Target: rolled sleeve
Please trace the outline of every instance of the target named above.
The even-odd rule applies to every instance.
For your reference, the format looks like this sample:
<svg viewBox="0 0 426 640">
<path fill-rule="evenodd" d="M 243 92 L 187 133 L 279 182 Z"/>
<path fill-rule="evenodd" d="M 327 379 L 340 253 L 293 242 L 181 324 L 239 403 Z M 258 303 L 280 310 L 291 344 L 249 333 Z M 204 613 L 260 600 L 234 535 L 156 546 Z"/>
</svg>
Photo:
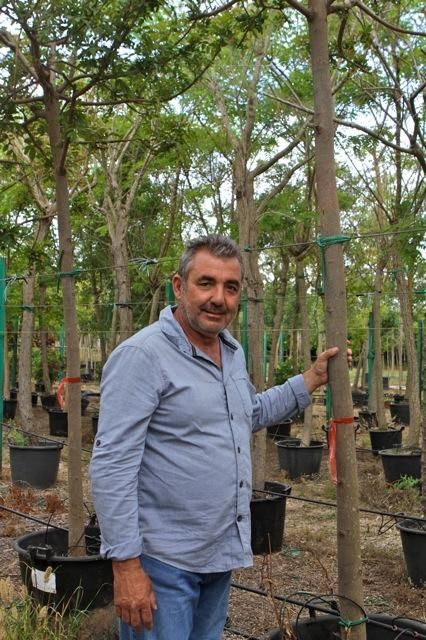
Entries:
<svg viewBox="0 0 426 640">
<path fill-rule="evenodd" d="M 262 393 L 253 395 L 253 432 L 262 428 L 289 418 L 305 409 L 311 402 L 311 397 L 307 390 L 302 373 L 291 378 L 284 384 L 275 386 Z"/>
</svg>

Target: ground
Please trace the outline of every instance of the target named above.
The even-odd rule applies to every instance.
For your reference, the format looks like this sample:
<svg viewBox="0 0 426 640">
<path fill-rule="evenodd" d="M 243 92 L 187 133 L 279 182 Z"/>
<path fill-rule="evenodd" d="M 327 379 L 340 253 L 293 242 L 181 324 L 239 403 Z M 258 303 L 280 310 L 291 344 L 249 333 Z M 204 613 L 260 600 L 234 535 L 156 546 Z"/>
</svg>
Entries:
<svg viewBox="0 0 426 640">
<path fill-rule="evenodd" d="M 241 637 L 258 636 L 277 625 L 277 617 L 282 616 L 293 620 L 301 609 L 301 605 L 293 605 L 247 591 L 247 588 L 271 592 L 301 602 L 319 595 L 338 593 L 336 551 L 336 509 L 332 506 L 309 502 L 300 498 L 335 502 L 335 488 L 329 477 L 326 448 L 318 477 L 311 479 L 288 480 L 284 471 L 279 469 L 275 440 L 267 437 L 267 479 L 292 485 L 292 493 L 286 504 L 285 529 L 282 551 L 266 556 L 256 556 L 253 568 L 234 572 L 233 581 L 241 587 L 233 587 L 229 612 L 229 629 L 224 634 L 224 640 L 236 640 Z M 426 588 L 414 588 L 409 584 L 398 530 L 394 527 L 395 519 L 369 513 L 361 513 L 361 546 L 365 610 L 369 613 L 385 612 L 395 616 L 408 616 L 426 621 Z M 356 434 L 361 504 L 363 508 L 373 509 L 384 512 L 421 515 L 420 493 L 416 488 L 396 489 L 385 484 L 380 458 L 372 455 L 367 431 L 362 428 Z M 66 470 L 67 450 L 63 449 L 57 486 L 45 491 L 11 486 L 7 446 L 4 444 L 3 471 L 0 486 L 0 504 L 45 520 L 50 517 L 57 524 L 66 526 L 67 477 Z M 11 548 L 12 539 L 25 532 L 40 528 L 39 524 L 0 510 L 0 579 L 9 576 L 18 584 L 20 579 L 16 555 Z M 80 640 L 112 638 L 112 609 L 95 612 L 86 622 Z M 83 419 L 83 462 L 86 471 L 93 437 L 91 416 L 97 409 L 96 399 L 92 399 Z M 48 414 L 39 404 L 34 410 L 34 429 L 37 433 L 48 434 Z M 315 438 L 323 441 L 324 435 L 321 426 L 324 422 L 322 401 L 320 397 L 314 407 Z M 89 511 L 90 501 L 86 476 L 84 487 Z M 297 434 L 301 426 L 293 424 L 292 435 Z M 235 630 L 245 634 L 236 635 Z"/>
</svg>

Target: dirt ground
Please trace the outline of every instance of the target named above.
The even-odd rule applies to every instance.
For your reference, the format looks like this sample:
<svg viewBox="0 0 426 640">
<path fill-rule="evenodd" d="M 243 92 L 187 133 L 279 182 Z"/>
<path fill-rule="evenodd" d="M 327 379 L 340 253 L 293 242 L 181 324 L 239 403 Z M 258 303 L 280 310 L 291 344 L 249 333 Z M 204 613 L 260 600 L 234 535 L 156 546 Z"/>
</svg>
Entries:
<svg viewBox="0 0 426 640">
<path fill-rule="evenodd" d="M 229 615 L 229 629 L 224 632 L 223 640 L 236 640 L 242 637 L 257 637 L 277 625 L 277 617 L 284 616 L 294 621 L 302 606 L 287 603 L 247 591 L 251 589 L 266 591 L 301 602 L 320 596 L 338 593 L 336 550 L 336 508 L 300 499 L 310 499 L 335 502 L 335 488 L 329 477 L 326 448 L 318 477 L 289 480 L 279 467 L 276 446 L 272 438 L 267 437 L 267 479 L 291 484 L 291 495 L 286 502 L 285 530 L 282 550 L 269 556 L 256 556 L 253 568 L 234 572 L 233 580 L 236 585 L 232 588 Z M 426 588 L 412 588 L 407 577 L 399 533 L 392 518 L 369 513 L 360 513 L 361 545 L 365 609 L 368 614 L 382 612 L 426 621 Z M 372 456 L 368 432 L 361 428 L 356 435 L 361 507 L 387 512 L 421 516 L 420 492 L 416 489 L 396 489 L 385 484 L 380 458 Z M 57 485 L 46 491 L 11 486 L 6 439 L 8 429 L 4 429 L 3 473 L 0 482 L 0 504 L 45 520 L 51 517 L 55 524 L 66 526 L 67 479 L 66 475 L 67 449 L 63 448 Z M 38 524 L 0 510 L 0 578 L 10 577 L 19 585 L 20 579 L 17 558 L 11 546 L 12 539 L 26 532 L 40 528 Z M 80 640 L 112 638 L 112 610 L 101 610 L 89 617 Z M 91 415 L 97 411 L 97 398 L 92 398 L 83 421 L 83 460 L 86 477 L 84 484 L 88 513 L 91 507 L 87 481 L 87 469 L 93 437 Z M 49 433 L 47 412 L 39 405 L 34 408 L 34 431 L 45 435 Z M 314 405 L 315 439 L 323 440 L 324 407 L 320 401 Z M 297 435 L 301 425 L 293 424 L 292 435 Z"/>
</svg>

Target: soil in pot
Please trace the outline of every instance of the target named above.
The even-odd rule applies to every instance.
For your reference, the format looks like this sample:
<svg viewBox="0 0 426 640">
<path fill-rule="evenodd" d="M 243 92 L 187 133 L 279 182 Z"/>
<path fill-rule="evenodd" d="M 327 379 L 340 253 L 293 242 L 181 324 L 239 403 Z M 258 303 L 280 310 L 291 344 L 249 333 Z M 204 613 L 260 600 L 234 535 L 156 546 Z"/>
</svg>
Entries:
<svg viewBox="0 0 426 640">
<path fill-rule="evenodd" d="M 426 586 L 426 521 L 405 519 L 395 525 L 400 533 L 401 539 L 407 571 L 411 584 L 415 587 L 422 587 Z"/>
<path fill-rule="evenodd" d="M 378 453 L 381 458 L 386 482 L 391 483 L 395 482 L 406 476 L 408 476 L 419 480 L 421 476 L 421 454 L 420 450 L 412 450 L 400 448 L 380 450 Z"/>
<path fill-rule="evenodd" d="M 370 429 L 369 434 L 371 443 L 372 451 L 374 456 L 378 456 L 378 451 L 394 447 L 400 447 L 402 443 L 402 432 L 404 428 L 403 426 L 400 430 L 392 429 L 384 430 Z"/>
<path fill-rule="evenodd" d="M 311 476 L 319 473 L 324 446 L 323 442 L 312 440 L 309 446 L 302 446 L 299 439 L 289 439 L 276 442 L 280 469 L 287 471 L 288 476 L 292 479 L 300 477 L 304 475 Z"/>
<path fill-rule="evenodd" d="M 47 442 L 32 446 L 21 446 L 9 444 L 11 475 L 13 484 L 27 484 L 35 488 L 44 489 L 51 487 L 56 483 L 58 472 L 61 450 L 63 447 L 63 443 L 56 443 Z"/>
<path fill-rule="evenodd" d="M 113 595 L 112 584 L 113 580 L 111 562 L 98 555 L 88 555 L 76 557 L 71 557 L 66 555 L 68 547 L 68 531 L 61 529 L 44 529 L 46 530 L 31 533 L 21 537 L 14 541 L 13 546 L 19 557 L 19 562 L 22 579 L 30 594 L 43 604 L 65 609 L 78 609 L 83 610 L 106 606 L 111 602 Z"/>
</svg>

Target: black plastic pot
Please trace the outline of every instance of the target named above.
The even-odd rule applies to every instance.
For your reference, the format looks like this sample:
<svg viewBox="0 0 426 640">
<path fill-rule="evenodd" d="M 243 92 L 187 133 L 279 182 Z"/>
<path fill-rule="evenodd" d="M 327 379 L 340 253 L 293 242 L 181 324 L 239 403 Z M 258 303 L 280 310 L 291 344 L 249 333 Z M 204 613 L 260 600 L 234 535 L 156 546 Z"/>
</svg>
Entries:
<svg viewBox="0 0 426 640">
<path fill-rule="evenodd" d="M 273 425 L 267 426 L 267 434 L 271 437 L 275 439 L 281 439 L 286 437 L 290 437 L 291 431 L 292 419 L 287 419 L 280 423 Z"/>
<path fill-rule="evenodd" d="M 360 389 L 353 389 L 352 392 L 352 401 L 354 406 L 357 407 L 362 407 L 368 404 L 368 393 Z"/>
<path fill-rule="evenodd" d="M 94 414 L 91 419 L 92 427 L 92 431 L 94 436 L 96 436 L 98 427 L 99 414 Z"/>
<path fill-rule="evenodd" d="M 312 440 L 309 446 L 302 446 L 299 439 L 289 439 L 276 442 L 280 469 L 287 471 L 288 476 L 293 479 L 306 475 L 311 476 L 319 473 L 324 446 L 323 442 Z"/>
<path fill-rule="evenodd" d="M 265 490 L 272 490 L 275 495 L 267 494 L 253 497 L 250 504 L 251 520 L 251 544 L 253 555 L 265 554 L 280 551 L 282 547 L 284 527 L 286 496 L 291 492 L 291 487 L 280 483 L 265 483 Z M 267 488 L 273 485 L 273 488 Z"/>
<path fill-rule="evenodd" d="M 389 390 L 390 386 L 389 385 L 389 377 L 387 376 L 383 376 L 382 381 L 383 379 L 383 389 L 385 390 Z"/>
<path fill-rule="evenodd" d="M 53 408 L 49 410 L 49 431 L 50 435 L 62 437 L 68 437 L 68 413 L 63 411 L 58 408 Z"/>
<path fill-rule="evenodd" d="M 47 410 L 51 409 L 52 408 L 59 408 L 59 405 L 56 394 L 42 394 L 41 397 L 41 403 L 43 408 Z"/>
<path fill-rule="evenodd" d="M 17 399 L 5 399 L 3 402 L 3 418 L 6 419 L 14 419 L 16 414 L 17 403 Z"/>
<path fill-rule="evenodd" d="M 383 450 L 389 448 L 401 446 L 402 440 L 402 432 L 405 426 L 402 426 L 399 430 L 389 429 L 384 431 L 380 430 L 370 429 L 369 433 L 373 455 L 378 456 L 379 450 Z"/>
<path fill-rule="evenodd" d="M 426 624 L 419 621 L 385 614 L 370 614 L 366 624 L 367 640 L 400 640 L 400 638 L 421 637 L 426 634 Z M 335 638 L 343 637 L 342 628 L 339 624 L 340 618 L 336 615 L 316 615 L 302 618 L 293 626 L 293 631 L 294 637 L 298 640 L 331 640 Z M 259 640 L 283 640 L 282 632 L 278 629 L 274 629 L 261 636 Z"/>
<path fill-rule="evenodd" d="M 23 582 L 29 592 L 36 600 L 45 605 L 52 605 L 58 608 L 86 610 L 108 605 L 111 601 L 113 596 L 112 585 L 113 580 L 111 562 L 98 555 L 91 555 L 72 557 L 66 555 L 68 548 L 68 532 L 61 529 L 44 529 L 46 530 L 31 533 L 17 539 L 13 544 L 14 550 L 18 552 L 20 569 Z M 51 575 L 47 582 L 48 571 Z"/>
<path fill-rule="evenodd" d="M 38 400 L 38 393 L 36 392 L 32 392 L 31 396 L 32 406 L 37 406 Z"/>
<path fill-rule="evenodd" d="M 400 534 L 404 555 L 408 575 L 411 584 L 416 587 L 421 587 L 426 586 L 426 522 L 405 519 L 396 524 Z"/>
<path fill-rule="evenodd" d="M 408 425 L 410 421 L 410 415 L 409 406 L 408 402 L 399 401 L 401 402 L 390 403 L 390 411 L 392 419 L 398 422 Z"/>
<path fill-rule="evenodd" d="M 44 393 L 45 391 L 45 386 L 43 382 L 36 382 L 35 385 L 35 391 L 40 393 Z"/>
<path fill-rule="evenodd" d="M 47 443 L 49 442 L 35 446 L 21 446 L 9 444 L 11 475 L 13 484 L 20 484 L 24 483 L 36 488 L 43 489 L 49 488 L 55 484 L 57 479 L 61 450 L 63 447 L 63 443 Z"/>
<path fill-rule="evenodd" d="M 416 479 L 421 479 L 421 454 L 420 450 L 408 450 L 402 449 L 395 449 L 379 450 L 378 454 L 381 458 L 386 482 L 391 483 L 395 482 L 406 476 L 412 477 Z"/>
<path fill-rule="evenodd" d="M 18 391 L 17 388 L 12 388 L 10 389 L 10 393 L 9 395 L 10 399 L 14 400 L 18 399 L 17 398 Z"/>
</svg>

